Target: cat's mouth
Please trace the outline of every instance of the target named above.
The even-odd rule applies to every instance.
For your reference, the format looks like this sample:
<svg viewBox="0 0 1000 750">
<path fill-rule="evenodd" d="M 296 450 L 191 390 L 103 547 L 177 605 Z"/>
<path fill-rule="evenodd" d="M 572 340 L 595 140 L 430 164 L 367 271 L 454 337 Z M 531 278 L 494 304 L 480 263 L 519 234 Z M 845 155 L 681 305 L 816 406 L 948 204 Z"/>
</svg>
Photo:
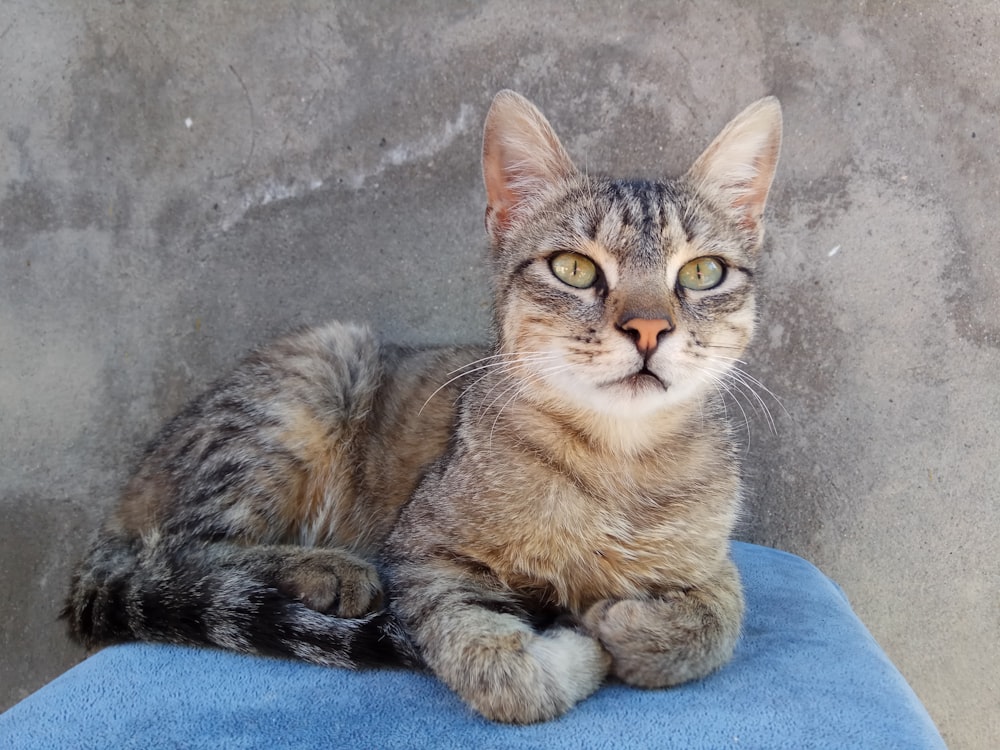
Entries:
<svg viewBox="0 0 1000 750">
<path fill-rule="evenodd" d="M 647 367 L 643 366 L 640 370 L 621 379 L 617 383 L 628 387 L 636 392 L 640 392 L 647 389 L 667 390 L 668 386 L 661 378 Z"/>
</svg>

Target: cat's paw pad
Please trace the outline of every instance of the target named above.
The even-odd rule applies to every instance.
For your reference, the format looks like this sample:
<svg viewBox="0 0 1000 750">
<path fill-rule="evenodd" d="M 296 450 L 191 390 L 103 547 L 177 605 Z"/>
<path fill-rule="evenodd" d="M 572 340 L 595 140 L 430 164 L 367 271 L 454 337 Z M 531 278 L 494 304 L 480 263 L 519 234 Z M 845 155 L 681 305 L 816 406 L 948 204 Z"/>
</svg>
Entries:
<svg viewBox="0 0 1000 750">
<path fill-rule="evenodd" d="M 281 589 L 308 607 L 317 611 L 347 618 L 359 617 L 382 608 L 383 596 L 381 584 L 373 566 L 349 553 L 339 550 L 311 550 L 282 573 Z"/>
</svg>

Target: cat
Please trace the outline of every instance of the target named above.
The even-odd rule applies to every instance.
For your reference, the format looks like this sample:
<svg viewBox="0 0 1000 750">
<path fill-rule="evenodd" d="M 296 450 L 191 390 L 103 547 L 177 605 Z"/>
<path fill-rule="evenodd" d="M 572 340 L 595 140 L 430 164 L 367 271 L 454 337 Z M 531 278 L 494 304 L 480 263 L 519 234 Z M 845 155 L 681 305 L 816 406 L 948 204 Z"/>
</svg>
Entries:
<svg viewBox="0 0 1000 750">
<path fill-rule="evenodd" d="M 579 172 L 542 114 L 522 96 L 498 92 L 486 118 L 482 159 L 495 298 L 491 346 L 413 349 L 381 343 L 366 327 L 337 322 L 291 335 L 255 352 L 169 423 L 150 446 L 75 573 L 63 613 L 73 637 L 90 647 L 128 639 L 200 644 L 346 667 L 392 664 L 428 668 L 485 718 L 530 724 L 559 716 L 611 678 L 644 688 L 666 687 L 705 676 L 730 660 L 740 631 L 744 602 L 728 543 L 742 496 L 737 454 L 722 399 L 755 328 L 755 269 L 761 252 L 763 212 L 781 148 L 781 109 L 774 97 L 760 100 L 735 117 L 683 177 L 655 181 L 609 179 Z"/>
</svg>

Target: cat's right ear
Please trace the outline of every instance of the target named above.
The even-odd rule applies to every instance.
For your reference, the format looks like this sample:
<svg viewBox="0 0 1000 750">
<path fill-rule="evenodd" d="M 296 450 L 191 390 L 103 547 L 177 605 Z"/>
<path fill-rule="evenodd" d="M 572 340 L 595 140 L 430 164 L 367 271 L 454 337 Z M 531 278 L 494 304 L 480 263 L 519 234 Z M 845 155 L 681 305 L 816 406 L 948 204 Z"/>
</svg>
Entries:
<svg viewBox="0 0 1000 750">
<path fill-rule="evenodd" d="M 494 240 L 499 240 L 514 221 L 528 212 L 557 183 L 576 174 L 576 169 L 549 123 L 537 108 L 521 95 L 509 90 L 503 90 L 497 94 L 487 115 L 484 130 L 482 164 L 487 199 L 486 228 Z"/>
</svg>

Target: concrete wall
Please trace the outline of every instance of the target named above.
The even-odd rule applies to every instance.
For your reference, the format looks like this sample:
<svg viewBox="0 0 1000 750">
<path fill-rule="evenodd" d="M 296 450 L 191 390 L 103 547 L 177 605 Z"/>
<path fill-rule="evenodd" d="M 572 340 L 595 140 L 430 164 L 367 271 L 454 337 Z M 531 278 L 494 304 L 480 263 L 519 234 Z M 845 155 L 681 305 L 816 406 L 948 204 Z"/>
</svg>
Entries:
<svg viewBox="0 0 1000 750">
<path fill-rule="evenodd" d="M 754 396 L 745 395 L 751 499 L 741 536 L 806 555 L 842 584 L 868 626 L 916 689 L 953 748 L 994 748 L 1000 740 L 1000 582 L 998 477 L 1000 417 L 1000 125 L 1000 5 L 994 2 L 595 2 L 545 6 L 532 2 L 281 3 L 4 0 L 0 6 L 0 597 L 0 707 L 12 704 L 82 658 L 55 620 L 71 562 L 128 471 L 136 451 L 164 420 L 250 346 L 296 325 L 338 317 L 371 320 L 392 339 L 415 342 L 482 340 L 488 319 L 478 153 L 481 121 L 494 90 L 512 86 L 535 100 L 550 117 L 579 163 L 595 170 L 651 176 L 682 171 L 731 115 L 758 96 L 775 92 L 785 104 L 786 143 L 771 206 L 762 326 L 749 369 L 776 395 L 761 392 L 776 431 Z"/>
</svg>

